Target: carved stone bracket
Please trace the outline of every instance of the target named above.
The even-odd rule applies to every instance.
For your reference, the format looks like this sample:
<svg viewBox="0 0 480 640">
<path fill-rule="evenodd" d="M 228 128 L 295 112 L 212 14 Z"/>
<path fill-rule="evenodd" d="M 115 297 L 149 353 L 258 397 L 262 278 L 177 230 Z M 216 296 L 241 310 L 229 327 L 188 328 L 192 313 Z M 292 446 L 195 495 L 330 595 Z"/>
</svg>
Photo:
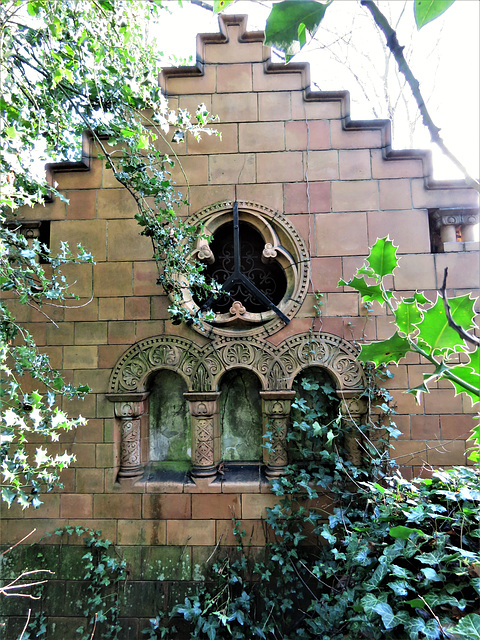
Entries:
<svg viewBox="0 0 480 640">
<path fill-rule="evenodd" d="M 144 412 L 144 401 L 149 394 L 144 393 L 140 394 L 108 394 L 107 399 L 114 403 L 115 416 L 120 420 L 120 466 L 118 474 L 119 477 L 136 477 L 143 474 L 143 468 L 141 456 L 141 442 L 140 419 Z"/>
<path fill-rule="evenodd" d="M 267 468 L 266 475 L 270 477 L 274 477 L 282 475 L 288 462 L 287 447 L 287 441 L 286 439 L 290 413 L 291 403 L 295 395 L 295 391 L 290 390 L 272 391 L 260 392 L 262 399 L 263 428 L 264 434 L 268 433 L 272 434 L 268 442 L 271 446 L 265 449 L 263 454 L 264 462 Z"/>
<path fill-rule="evenodd" d="M 220 434 L 218 400 L 221 393 L 215 392 L 206 392 L 202 393 L 185 393 L 184 397 L 188 400 L 191 414 L 192 450 L 192 475 L 197 477 L 215 475 L 217 471 L 217 466 L 220 461 Z"/>
<path fill-rule="evenodd" d="M 478 209 L 437 209 L 430 215 L 435 229 L 439 232 L 441 241 L 443 245 L 443 251 L 458 251 L 464 249 L 468 249 L 471 242 L 476 248 L 474 228 L 479 222 L 479 213 Z"/>
</svg>

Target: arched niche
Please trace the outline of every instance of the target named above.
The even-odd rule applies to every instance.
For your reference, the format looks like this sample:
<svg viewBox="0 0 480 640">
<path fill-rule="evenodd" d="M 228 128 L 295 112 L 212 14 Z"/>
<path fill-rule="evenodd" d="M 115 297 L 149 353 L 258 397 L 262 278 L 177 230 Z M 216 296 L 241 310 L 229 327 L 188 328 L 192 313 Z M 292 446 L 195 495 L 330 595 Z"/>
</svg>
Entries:
<svg viewBox="0 0 480 640">
<path fill-rule="evenodd" d="M 242 368 L 228 370 L 222 377 L 219 386 L 220 399 L 219 403 L 221 439 L 221 458 L 225 461 L 258 461 L 262 459 L 263 428 L 262 409 L 260 392 L 261 388 L 260 380 L 252 371 Z"/>
<path fill-rule="evenodd" d="M 191 460 L 191 434 L 190 413 L 187 401 L 184 394 L 188 391 L 186 382 L 180 375 L 172 371 L 162 369 L 153 374 L 149 380 L 149 461 L 155 463 L 170 463 L 180 465 L 190 464 Z"/>
</svg>

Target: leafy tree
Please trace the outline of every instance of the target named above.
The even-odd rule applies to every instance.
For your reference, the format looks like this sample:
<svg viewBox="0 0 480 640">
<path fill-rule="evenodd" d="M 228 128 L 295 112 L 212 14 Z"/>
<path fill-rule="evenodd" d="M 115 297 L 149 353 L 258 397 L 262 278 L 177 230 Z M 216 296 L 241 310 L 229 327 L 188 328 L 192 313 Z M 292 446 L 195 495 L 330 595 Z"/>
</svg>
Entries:
<svg viewBox="0 0 480 640">
<path fill-rule="evenodd" d="M 176 218 L 175 207 L 186 201 L 175 189 L 170 173 L 174 160 L 159 148 L 169 146 L 164 135 L 173 127 L 180 141 L 187 131 L 198 136 L 212 119 L 202 104 L 192 120 L 188 111 L 171 112 L 158 84 L 159 60 L 154 44 L 148 36 L 147 25 L 159 19 L 160 2 L 142 3 L 132 1 L 96 0 L 89 2 L 65 2 L 61 0 L 9 0 L 0 4 L 0 288 L 4 296 L 0 306 L 0 454 L 2 498 L 10 504 L 16 499 L 23 507 L 40 505 L 39 494 L 42 488 L 51 489 L 58 481 L 58 472 L 73 460 L 68 454 L 51 455 L 42 445 L 31 458 L 26 451 L 30 433 L 41 434 L 56 442 L 62 429 L 70 429 L 83 422 L 81 417 L 72 421 L 56 404 L 56 396 L 81 397 L 89 388 L 68 386 L 50 365 L 47 356 L 39 352 L 31 335 L 15 321 L 15 302 L 27 305 L 48 316 L 48 304 L 61 304 L 69 296 L 61 265 L 71 262 L 93 260 L 83 248 L 73 251 L 64 244 L 56 257 L 39 240 L 27 241 L 14 217 L 22 207 L 42 204 L 49 197 L 65 198 L 36 168 L 43 160 L 72 161 L 79 157 L 81 135 L 88 132 L 108 167 L 136 201 L 142 233 L 152 239 L 152 250 L 158 266 L 158 281 L 173 295 L 172 314 L 179 321 L 186 313 L 179 307 L 181 287 L 187 282 L 190 286 L 205 287 L 201 266 L 190 260 L 191 244 L 198 230 Z M 27 393 L 21 377 L 27 373 L 40 383 L 42 391 Z"/>
</svg>

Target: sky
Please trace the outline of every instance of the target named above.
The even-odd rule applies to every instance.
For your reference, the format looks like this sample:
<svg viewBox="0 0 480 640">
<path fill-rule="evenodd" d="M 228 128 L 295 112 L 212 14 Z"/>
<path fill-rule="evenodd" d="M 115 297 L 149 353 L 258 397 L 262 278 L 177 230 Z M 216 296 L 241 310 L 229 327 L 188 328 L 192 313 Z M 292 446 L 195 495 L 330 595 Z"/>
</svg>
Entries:
<svg viewBox="0 0 480 640">
<path fill-rule="evenodd" d="M 397 149 L 409 148 L 432 149 L 435 179 L 458 179 L 463 175 L 431 144 L 427 130 L 418 121 L 418 114 L 408 90 L 399 91 L 399 75 L 392 60 L 386 60 L 383 38 L 376 28 L 368 11 L 361 7 L 358 0 L 335 0 L 328 8 L 315 40 L 293 60 L 310 62 L 312 83 L 322 90 L 349 90 L 351 94 L 351 119 L 388 118 L 393 110 L 393 146 Z M 405 55 L 420 84 L 427 106 L 447 145 L 474 177 L 479 178 L 479 83 L 480 73 L 479 62 L 480 2 L 476 0 L 457 0 L 441 17 L 417 31 L 413 16 L 413 0 L 379 0 L 377 4 L 396 28 L 400 44 L 405 46 Z M 218 32 L 218 17 L 208 11 L 183 0 L 183 8 L 179 8 L 177 0 L 167 0 L 166 4 L 170 12 L 163 15 L 157 37 L 165 55 L 174 55 L 181 59 L 195 56 L 196 33 Z M 226 13 L 248 14 L 248 30 L 263 30 L 271 3 L 252 0 L 242 0 L 226 8 Z"/>
</svg>

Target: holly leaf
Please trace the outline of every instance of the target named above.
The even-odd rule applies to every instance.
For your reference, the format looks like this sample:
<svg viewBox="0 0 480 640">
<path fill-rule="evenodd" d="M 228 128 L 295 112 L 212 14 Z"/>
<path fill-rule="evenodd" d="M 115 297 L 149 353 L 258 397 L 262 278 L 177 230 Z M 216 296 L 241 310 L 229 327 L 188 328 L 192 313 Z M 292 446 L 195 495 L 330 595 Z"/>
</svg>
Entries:
<svg viewBox="0 0 480 640">
<path fill-rule="evenodd" d="M 410 349 L 410 345 L 407 339 L 402 337 L 396 332 L 392 337 L 386 340 L 372 343 L 367 345 L 361 345 L 361 351 L 359 355 L 360 361 L 364 363 L 372 361 L 377 367 L 382 363 L 388 364 L 391 362 L 398 363 L 401 358 L 403 358 Z"/>
<path fill-rule="evenodd" d="M 473 404 L 474 404 L 480 401 L 480 375 L 465 365 L 459 365 L 455 367 L 448 368 L 448 372 L 460 378 L 460 382 L 453 380 L 447 375 L 447 377 L 456 389 L 456 394 L 465 393 L 471 398 Z"/>
<path fill-rule="evenodd" d="M 358 277 L 356 276 L 347 282 L 342 279 L 338 282 L 338 286 L 349 286 L 357 290 L 360 294 L 363 300 L 371 301 L 376 300 L 381 303 L 384 303 L 384 299 L 380 285 L 376 284 L 371 286 L 367 284 L 364 277 Z M 388 291 L 387 296 L 390 297 L 394 294 Z"/>
<path fill-rule="evenodd" d="M 414 9 L 415 23 L 416 21 L 417 29 L 419 30 L 428 23 L 440 16 L 443 13 L 453 4 L 455 0 L 415 0 Z"/>
<path fill-rule="evenodd" d="M 424 313 L 422 322 L 418 324 L 419 331 L 418 338 L 427 344 L 432 355 L 436 352 L 441 352 L 446 353 L 450 351 L 460 350 L 464 350 L 464 341 L 455 330 L 448 325 L 448 320 L 445 312 L 443 300 L 439 295 L 434 305 Z M 467 295 L 449 299 L 453 321 L 466 330 L 470 329 L 475 312 L 473 306 L 475 301 Z"/>
<path fill-rule="evenodd" d="M 480 615 L 476 614 L 468 614 L 460 620 L 460 622 L 452 629 L 449 630 L 455 634 L 455 635 L 463 637 L 469 640 L 473 640 L 480 639 Z"/>
<path fill-rule="evenodd" d="M 214 13 L 219 13 L 223 11 L 228 5 L 232 4 L 235 0 L 214 0 L 214 2 L 213 9 Z"/>
<path fill-rule="evenodd" d="M 407 335 L 409 335 L 418 329 L 416 325 L 422 320 L 422 314 L 415 302 L 409 303 L 401 301 L 396 309 L 395 314 L 396 323 L 399 330 Z"/>
<path fill-rule="evenodd" d="M 274 4 L 267 20 L 265 31 L 265 44 L 276 47 L 285 52 L 287 62 L 306 44 L 306 29 L 312 34 L 316 32 L 330 2 L 325 4 L 312 0 L 285 0 L 277 4 Z"/>
<path fill-rule="evenodd" d="M 396 256 L 397 247 L 390 241 L 388 236 L 377 240 L 371 249 L 367 261 L 379 279 L 386 275 L 392 274 L 398 264 L 398 260 Z"/>
</svg>

